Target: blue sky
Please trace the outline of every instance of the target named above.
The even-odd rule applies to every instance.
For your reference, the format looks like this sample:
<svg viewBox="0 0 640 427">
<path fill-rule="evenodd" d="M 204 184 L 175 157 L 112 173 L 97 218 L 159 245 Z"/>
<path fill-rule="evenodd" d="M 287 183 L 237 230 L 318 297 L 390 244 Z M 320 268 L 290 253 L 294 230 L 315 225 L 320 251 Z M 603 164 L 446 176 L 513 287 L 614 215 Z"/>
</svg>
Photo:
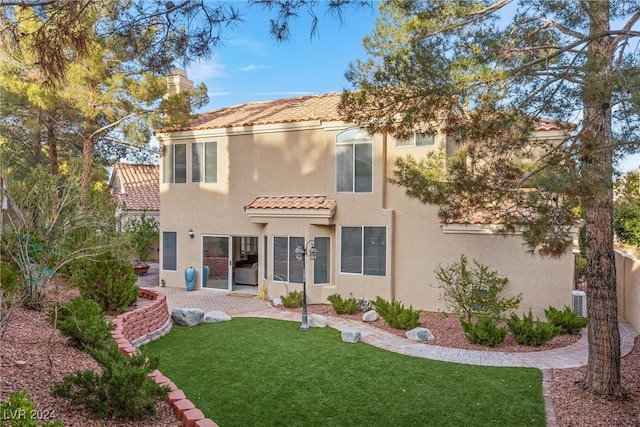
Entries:
<svg viewBox="0 0 640 427">
<path fill-rule="evenodd" d="M 206 83 L 209 95 L 209 104 L 198 112 L 209 111 L 242 103 L 308 95 L 340 92 L 351 87 L 343 76 L 350 63 L 366 58 L 362 43 L 363 37 L 372 33 L 377 15 L 377 5 L 370 9 L 345 10 L 342 22 L 327 13 L 321 1 L 316 13 L 320 20 L 316 34 L 311 38 L 311 18 L 304 13 L 297 19 L 292 21 L 291 40 L 284 42 L 276 42 L 269 33 L 270 19 L 275 14 L 260 7 L 247 8 L 245 2 L 233 1 L 234 5 L 243 12 L 243 21 L 236 28 L 224 30 L 222 44 L 211 59 L 186 67 L 188 76 L 195 84 Z M 640 164 L 640 154 L 627 157 L 621 166 L 623 172 L 638 168 Z"/>
<path fill-rule="evenodd" d="M 239 2 L 234 2 L 243 12 L 244 21 L 235 29 L 227 29 L 223 34 L 223 46 L 217 49 L 213 58 L 197 64 L 193 64 L 187 68 L 188 77 L 196 84 L 205 83 L 208 89 L 210 101 L 201 111 L 207 111 L 248 102 L 336 92 L 350 87 L 344 76 L 350 62 L 365 58 L 362 40 L 364 36 L 371 33 L 374 27 L 377 9 L 345 10 L 342 24 L 334 16 L 326 14 L 322 1 L 316 13 L 320 20 L 316 34 L 311 38 L 311 19 L 304 14 L 293 23 L 290 41 L 277 42 L 269 34 L 270 23 L 269 18 L 274 15 L 258 7 L 246 8 Z"/>
</svg>

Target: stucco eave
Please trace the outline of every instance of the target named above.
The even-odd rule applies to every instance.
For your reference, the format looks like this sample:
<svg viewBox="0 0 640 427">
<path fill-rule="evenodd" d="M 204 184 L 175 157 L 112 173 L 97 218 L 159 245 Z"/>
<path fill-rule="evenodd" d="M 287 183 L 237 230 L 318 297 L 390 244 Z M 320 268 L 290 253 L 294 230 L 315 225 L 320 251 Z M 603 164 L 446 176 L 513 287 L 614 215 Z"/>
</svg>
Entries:
<svg viewBox="0 0 640 427">
<path fill-rule="evenodd" d="M 348 125 L 344 122 L 324 122 L 317 120 L 312 121 L 266 124 L 259 124 L 248 126 L 234 126 L 219 128 L 195 128 L 187 130 L 180 130 L 172 131 L 168 129 L 158 130 L 155 135 L 157 139 L 168 141 L 179 142 L 182 140 L 187 140 L 191 141 L 195 138 L 208 138 L 227 137 L 241 135 L 250 135 L 279 132 L 295 131 L 319 129 L 342 129 Z"/>
<path fill-rule="evenodd" d="M 497 234 L 501 231 L 502 227 L 501 225 L 493 224 L 474 224 L 454 223 L 449 224 L 442 224 L 443 233 L 448 234 Z M 516 232 L 515 234 L 521 234 Z"/>
<path fill-rule="evenodd" d="M 319 224 L 330 224 L 333 217 L 334 211 L 329 209 L 246 209 L 245 211 L 253 223 L 267 223 L 271 219 L 280 219 L 295 218 L 312 220 Z"/>
</svg>

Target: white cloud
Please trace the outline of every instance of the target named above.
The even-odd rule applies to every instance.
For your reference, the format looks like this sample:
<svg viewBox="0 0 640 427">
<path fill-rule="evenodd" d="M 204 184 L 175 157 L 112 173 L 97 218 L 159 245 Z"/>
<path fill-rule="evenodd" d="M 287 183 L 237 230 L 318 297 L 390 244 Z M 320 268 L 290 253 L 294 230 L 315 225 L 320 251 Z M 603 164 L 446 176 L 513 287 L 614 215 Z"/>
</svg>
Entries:
<svg viewBox="0 0 640 427">
<path fill-rule="evenodd" d="M 259 70 L 269 68 L 268 66 L 261 64 L 257 65 L 253 64 L 248 66 L 242 67 L 238 70 L 243 71 L 248 71 Z"/>
<path fill-rule="evenodd" d="M 225 71 L 226 67 L 222 64 L 219 63 L 214 60 L 210 60 L 205 63 L 199 63 L 191 65 L 187 70 L 187 74 L 188 78 L 192 80 L 197 84 L 221 77 L 226 75 Z"/>
<path fill-rule="evenodd" d="M 212 92 L 214 91 L 210 91 L 206 93 L 208 94 L 209 98 L 216 97 L 227 96 L 231 94 L 231 92 L 229 91 L 220 91 Z"/>
<path fill-rule="evenodd" d="M 232 46 L 235 48 L 241 48 L 260 54 L 264 53 L 267 48 L 265 44 L 262 42 L 244 38 L 234 38 L 229 41 L 227 45 Z"/>
</svg>

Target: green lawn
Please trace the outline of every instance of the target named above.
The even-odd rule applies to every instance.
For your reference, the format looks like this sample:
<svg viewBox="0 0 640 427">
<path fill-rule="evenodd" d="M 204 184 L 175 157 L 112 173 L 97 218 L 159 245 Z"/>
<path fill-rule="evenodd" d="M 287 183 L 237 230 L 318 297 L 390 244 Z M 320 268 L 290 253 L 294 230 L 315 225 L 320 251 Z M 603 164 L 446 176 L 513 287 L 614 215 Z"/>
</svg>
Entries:
<svg viewBox="0 0 640 427">
<path fill-rule="evenodd" d="M 143 347 L 144 353 L 160 355 L 160 370 L 174 382 L 198 408 L 222 427 L 242 426 L 386 426 L 546 426 L 541 386 L 542 378 L 540 370 L 529 368 L 492 368 L 439 362 L 395 354 L 363 343 L 351 344 L 342 342 L 339 331 L 329 328 L 299 331 L 299 323 L 258 318 L 235 318 L 228 322 L 206 324 L 191 328 L 175 326 L 168 335 Z"/>
</svg>

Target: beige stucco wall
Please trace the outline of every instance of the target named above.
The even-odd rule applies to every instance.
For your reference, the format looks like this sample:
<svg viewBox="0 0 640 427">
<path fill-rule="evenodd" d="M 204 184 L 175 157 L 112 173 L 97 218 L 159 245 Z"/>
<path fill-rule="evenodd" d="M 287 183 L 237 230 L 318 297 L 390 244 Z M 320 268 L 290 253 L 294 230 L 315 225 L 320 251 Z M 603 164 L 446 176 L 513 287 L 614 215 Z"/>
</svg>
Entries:
<svg viewBox="0 0 640 427">
<path fill-rule="evenodd" d="M 542 259 L 528 254 L 519 235 L 505 238 L 486 234 L 446 234 L 439 223 L 437 209 L 408 199 L 403 190 L 388 183 L 395 158 L 409 154 L 419 158 L 445 142 L 444 135 L 438 135 L 436 147 L 396 148 L 392 140 L 376 135 L 374 143 L 373 193 L 335 193 L 335 136 L 348 127 L 342 123 L 308 122 L 284 125 L 286 132 L 275 126 L 261 126 L 257 128 L 175 133 L 171 136 L 173 142 L 218 141 L 218 182 L 210 184 L 161 184 L 161 230 L 177 232 L 178 260 L 177 272 L 161 270 L 160 274 L 167 286 L 184 287 L 184 269 L 191 265 L 201 271 L 201 236 L 206 235 L 258 236 L 260 279 L 271 274 L 272 265 L 263 265 L 263 235 L 268 236 L 267 254 L 273 255 L 273 236 L 304 236 L 308 240 L 318 236 L 331 237 L 331 284 L 317 285 L 312 283 L 311 265 L 307 265 L 308 303 L 324 303 L 328 295 L 339 293 L 344 296 L 396 299 L 421 310 L 446 310 L 434 277 L 434 269 L 459 261 L 463 253 L 470 259 L 477 259 L 509 279 L 506 296 L 523 293 L 522 311 L 532 308 L 535 316 L 543 317 L 543 309 L 551 305 L 561 308 L 571 304 L 573 257 L 568 256 L 559 260 Z M 339 273 L 340 245 L 340 226 L 362 226 L 387 227 L 386 277 L 345 274 Z M 330 222 L 304 218 L 271 218 L 255 223 L 243 209 L 257 195 L 308 195 L 322 194 L 337 201 L 337 209 Z M 275 283 L 269 279 L 269 298 L 278 297 L 291 290 L 301 290 L 303 285 Z M 161 145 L 169 141 L 166 135 L 158 134 Z M 191 228 L 196 238 L 189 238 L 187 231 Z"/>
<path fill-rule="evenodd" d="M 629 322 L 636 331 L 640 331 L 640 261 L 632 255 L 621 250 L 616 250 L 616 268 L 618 307 L 619 315 Z"/>
</svg>

